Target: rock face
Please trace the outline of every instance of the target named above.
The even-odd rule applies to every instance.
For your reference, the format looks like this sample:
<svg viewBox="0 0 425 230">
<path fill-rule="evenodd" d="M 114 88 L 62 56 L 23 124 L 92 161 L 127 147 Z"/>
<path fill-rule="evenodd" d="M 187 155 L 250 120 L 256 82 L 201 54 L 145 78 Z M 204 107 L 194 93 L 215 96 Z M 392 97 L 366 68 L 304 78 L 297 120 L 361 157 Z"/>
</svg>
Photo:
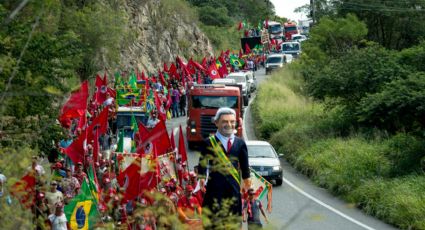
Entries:
<svg viewBox="0 0 425 230">
<path fill-rule="evenodd" d="M 193 57 L 200 57 L 213 53 L 212 48 L 208 39 L 200 30 L 192 18 L 181 11 L 174 9 L 179 7 L 179 5 L 171 5 L 176 3 L 185 4 L 180 0 L 125 0 L 124 8 L 127 13 L 128 21 L 128 27 L 132 35 L 130 44 L 122 47 L 121 56 L 121 67 L 127 70 L 137 68 L 152 73 L 158 69 L 163 67 L 164 62 L 169 63 L 175 60 L 177 55 L 186 59 Z"/>
</svg>

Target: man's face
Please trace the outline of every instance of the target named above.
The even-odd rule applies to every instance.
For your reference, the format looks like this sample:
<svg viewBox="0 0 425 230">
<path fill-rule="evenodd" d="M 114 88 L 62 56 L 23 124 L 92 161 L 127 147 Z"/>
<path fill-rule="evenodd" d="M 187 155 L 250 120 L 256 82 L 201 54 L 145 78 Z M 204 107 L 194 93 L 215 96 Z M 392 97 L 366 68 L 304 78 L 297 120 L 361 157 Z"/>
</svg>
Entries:
<svg viewBox="0 0 425 230">
<path fill-rule="evenodd" d="M 230 135 L 234 133 L 236 123 L 236 119 L 235 115 L 231 114 L 223 114 L 225 115 L 221 115 L 219 120 L 215 121 L 216 127 L 217 125 L 218 130 L 222 135 L 227 137 L 232 136 Z"/>
</svg>

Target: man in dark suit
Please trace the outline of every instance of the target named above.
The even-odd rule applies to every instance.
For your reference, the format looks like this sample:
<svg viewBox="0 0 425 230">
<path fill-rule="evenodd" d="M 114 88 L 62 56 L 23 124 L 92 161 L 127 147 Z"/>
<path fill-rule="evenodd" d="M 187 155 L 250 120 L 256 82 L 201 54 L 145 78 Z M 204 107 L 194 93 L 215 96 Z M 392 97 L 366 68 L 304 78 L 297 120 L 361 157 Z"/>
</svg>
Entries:
<svg viewBox="0 0 425 230">
<path fill-rule="evenodd" d="M 211 221 L 213 225 L 222 225 L 227 220 L 234 223 L 236 227 L 239 227 L 242 212 L 241 189 L 241 185 L 247 191 L 251 184 L 247 148 L 243 139 L 235 136 L 236 114 L 234 110 L 230 108 L 220 108 L 217 112 L 214 118 L 215 125 L 217 126 L 217 131 L 214 136 L 206 139 L 202 149 L 198 167 L 199 175 L 201 178 L 205 178 L 207 186 L 202 206 L 210 210 L 212 214 Z M 232 228 L 229 224 L 228 228 Z M 224 158 L 229 160 L 222 160 Z"/>
</svg>

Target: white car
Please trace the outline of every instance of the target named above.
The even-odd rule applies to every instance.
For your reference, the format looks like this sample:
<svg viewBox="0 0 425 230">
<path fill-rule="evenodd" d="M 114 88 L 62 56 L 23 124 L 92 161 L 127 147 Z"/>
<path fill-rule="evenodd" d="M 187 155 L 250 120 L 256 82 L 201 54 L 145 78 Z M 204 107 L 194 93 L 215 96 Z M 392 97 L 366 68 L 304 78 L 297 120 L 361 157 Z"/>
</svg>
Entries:
<svg viewBox="0 0 425 230">
<path fill-rule="evenodd" d="M 214 79 L 212 82 L 212 84 L 236 84 L 236 81 L 234 79 L 220 78 L 216 78 L 218 79 Z"/>
<path fill-rule="evenodd" d="M 242 90 L 243 100 L 244 106 L 247 106 L 251 95 L 251 90 L 249 80 L 249 73 L 247 72 L 240 71 L 238 72 L 234 72 L 229 74 L 226 78 L 229 79 L 233 79 L 235 80 L 237 84 L 242 86 Z"/>
<path fill-rule="evenodd" d="M 295 42 L 300 42 L 300 43 L 308 39 L 307 38 L 305 35 L 299 34 L 292 34 L 291 36 L 291 40 Z"/>
<path fill-rule="evenodd" d="M 283 157 L 283 154 L 277 154 L 272 145 L 265 141 L 246 141 L 248 152 L 248 158 L 250 167 L 255 170 L 258 174 L 262 176 L 267 180 L 272 183 L 273 182 L 279 186 L 283 183 L 283 170 L 279 158 Z"/>
</svg>

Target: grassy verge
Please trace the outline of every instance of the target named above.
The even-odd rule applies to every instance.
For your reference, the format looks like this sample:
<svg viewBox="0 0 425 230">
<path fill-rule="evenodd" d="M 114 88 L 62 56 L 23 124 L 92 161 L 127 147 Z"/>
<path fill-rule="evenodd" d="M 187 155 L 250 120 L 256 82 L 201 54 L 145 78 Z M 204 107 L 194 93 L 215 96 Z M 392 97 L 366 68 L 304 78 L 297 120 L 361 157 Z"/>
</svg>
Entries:
<svg viewBox="0 0 425 230">
<path fill-rule="evenodd" d="M 355 203 L 369 214 L 376 216 L 386 222 L 404 229 L 425 229 L 425 175 L 420 168 L 414 167 L 424 148 L 424 140 L 407 134 L 398 134 L 394 136 L 388 136 L 377 131 L 375 135 L 365 134 L 352 131 L 341 135 L 342 130 L 347 130 L 343 118 L 337 109 L 331 111 L 325 110 L 323 104 L 314 101 L 303 95 L 303 82 L 294 68 L 288 68 L 273 74 L 270 80 L 261 85 L 257 96 L 252 106 L 256 134 L 259 138 L 269 140 L 278 152 L 284 153 L 289 162 L 302 172 L 311 177 L 314 182 L 350 202 Z"/>
</svg>

